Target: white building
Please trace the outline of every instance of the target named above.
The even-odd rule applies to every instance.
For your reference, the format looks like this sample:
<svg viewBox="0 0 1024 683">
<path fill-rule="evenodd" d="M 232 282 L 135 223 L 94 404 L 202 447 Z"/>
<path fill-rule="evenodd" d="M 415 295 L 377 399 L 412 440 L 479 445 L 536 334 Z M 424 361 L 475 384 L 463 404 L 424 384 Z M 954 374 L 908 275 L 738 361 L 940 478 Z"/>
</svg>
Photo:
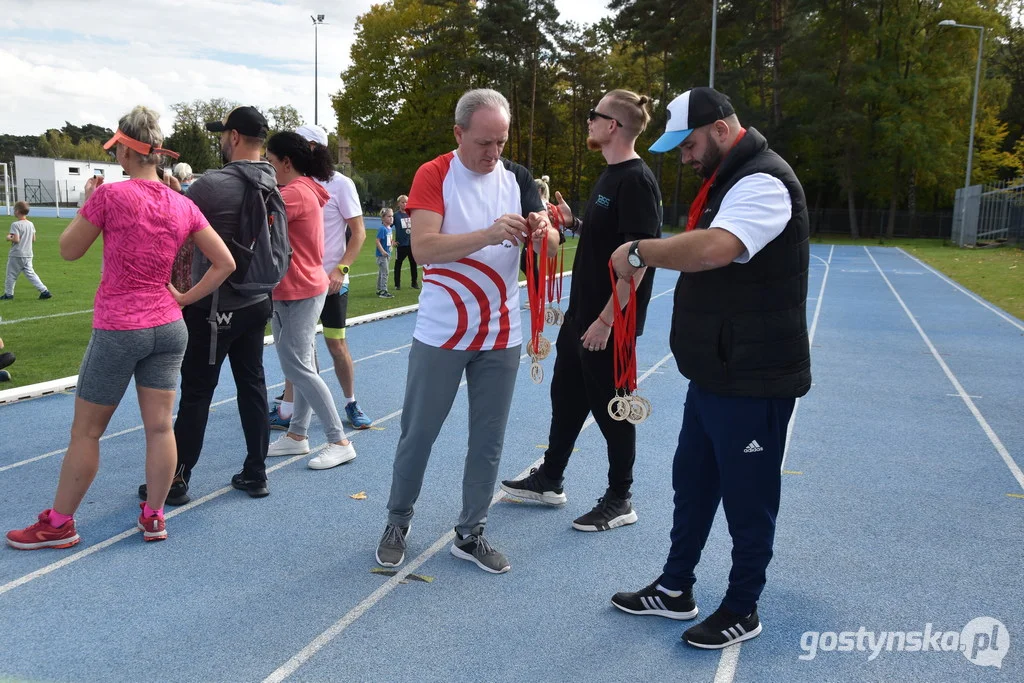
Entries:
<svg viewBox="0 0 1024 683">
<path fill-rule="evenodd" d="M 128 176 L 117 162 L 107 162 L 22 156 L 15 155 L 14 170 L 16 200 L 22 200 L 34 205 L 54 205 L 56 200 L 62 206 L 76 207 L 80 205 L 86 181 L 94 175 L 102 175 L 107 183 L 127 180 Z"/>
</svg>

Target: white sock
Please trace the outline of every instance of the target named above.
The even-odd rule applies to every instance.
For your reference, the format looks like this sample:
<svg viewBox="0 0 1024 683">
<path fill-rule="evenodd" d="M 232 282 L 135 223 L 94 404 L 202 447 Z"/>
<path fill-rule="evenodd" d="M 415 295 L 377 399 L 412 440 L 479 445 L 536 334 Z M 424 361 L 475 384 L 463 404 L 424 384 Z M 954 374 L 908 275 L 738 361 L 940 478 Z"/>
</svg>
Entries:
<svg viewBox="0 0 1024 683">
<path fill-rule="evenodd" d="M 290 419 L 292 416 L 294 411 L 293 402 L 282 401 L 278 408 L 278 416 L 282 419 Z"/>
<path fill-rule="evenodd" d="M 671 590 L 667 589 L 660 584 L 656 585 L 656 589 L 674 598 L 680 597 L 682 595 L 682 591 L 678 590 Z"/>
<path fill-rule="evenodd" d="M 344 397 L 345 404 L 346 406 L 350 404 L 355 401 L 355 397 L 354 395 L 352 397 L 348 397 L 348 396 Z"/>
</svg>

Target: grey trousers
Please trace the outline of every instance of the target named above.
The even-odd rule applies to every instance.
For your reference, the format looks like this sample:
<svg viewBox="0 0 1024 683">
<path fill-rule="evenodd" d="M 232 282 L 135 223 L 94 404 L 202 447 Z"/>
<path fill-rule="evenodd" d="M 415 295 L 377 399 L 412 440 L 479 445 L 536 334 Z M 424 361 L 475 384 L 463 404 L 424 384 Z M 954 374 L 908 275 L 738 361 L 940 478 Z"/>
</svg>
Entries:
<svg viewBox="0 0 1024 683">
<path fill-rule="evenodd" d="M 314 356 L 314 343 L 316 324 L 326 297 L 326 292 L 318 296 L 302 300 L 286 301 L 273 301 L 272 330 L 282 370 L 286 378 L 293 383 L 294 392 L 294 411 L 288 431 L 299 436 L 306 437 L 311 415 L 315 412 L 324 428 L 327 440 L 332 443 L 340 441 L 344 436 L 344 429 L 332 395 L 327 385 L 317 371 Z"/>
<path fill-rule="evenodd" d="M 8 256 L 4 293 L 10 296 L 14 294 L 15 284 L 19 275 L 23 273 L 31 285 L 36 288 L 39 292 L 43 292 L 47 289 L 35 272 L 32 265 L 33 257 L 28 257 Z"/>
<path fill-rule="evenodd" d="M 405 527 L 410 524 L 433 445 L 451 409 L 464 372 L 467 379 L 469 406 L 469 438 L 463 478 L 463 507 L 455 529 L 463 536 L 482 533 L 496 482 L 507 422 L 519 364 L 521 346 L 500 350 L 478 351 L 459 351 L 436 348 L 414 340 L 409 356 L 407 380 L 401 424 L 402 431 L 396 451 L 388 510 L 390 523 Z"/>
<path fill-rule="evenodd" d="M 386 292 L 388 288 L 387 286 L 389 271 L 389 256 L 377 256 L 376 259 L 378 267 L 377 292 Z"/>
</svg>

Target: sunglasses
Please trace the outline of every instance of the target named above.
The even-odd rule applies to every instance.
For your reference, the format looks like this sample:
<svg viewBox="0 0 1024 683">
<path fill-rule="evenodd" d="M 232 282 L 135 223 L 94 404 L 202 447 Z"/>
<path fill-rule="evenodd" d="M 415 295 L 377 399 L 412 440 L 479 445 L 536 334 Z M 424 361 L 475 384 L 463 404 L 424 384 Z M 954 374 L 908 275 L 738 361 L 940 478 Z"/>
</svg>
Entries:
<svg viewBox="0 0 1024 683">
<path fill-rule="evenodd" d="M 593 122 L 597 118 L 601 118 L 607 120 L 614 121 L 618 127 L 622 127 L 622 123 L 613 117 L 596 111 L 596 109 L 590 109 L 588 115 L 588 121 Z"/>
</svg>

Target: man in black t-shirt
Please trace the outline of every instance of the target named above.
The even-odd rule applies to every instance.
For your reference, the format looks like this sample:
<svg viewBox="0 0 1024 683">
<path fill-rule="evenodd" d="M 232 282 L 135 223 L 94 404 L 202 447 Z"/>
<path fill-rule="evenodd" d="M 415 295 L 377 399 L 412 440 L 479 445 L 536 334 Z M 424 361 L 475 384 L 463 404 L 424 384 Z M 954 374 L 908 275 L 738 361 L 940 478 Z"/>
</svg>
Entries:
<svg viewBox="0 0 1024 683">
<path fill-rule="evenodd" d="M 635 142 L 650 120 L 646 97 L 624 90 L 609 91 L 589 114 L 588 149 L 600 151 L 609 164 L 595 183 L 582 220 L 573 218 L 571 210 L 557 191 L 556 197 L 566 228 L 572 227 L 581 234 L 573 266 L 568 310 L 556 342 L 557 353 L 551 387 L 552 415 L 548 444 L 543 463 L 522 480 L 502 481 L 501 488 L 509 494 L 551 505 L 562 505 L 568 501 L 562 487 L 563 474 L 588 414 L 592 414 L 607 442 L 609 466 L 607 491 L 592 510 L 572 522 L 579 531 L 602 531 L 637 522 L 637 515 L 631 504 L 632 469 L 635 458 L 635 426 L 627 421 L 615 421 L 606 409 L 615 392 L 611 337 L 614 313 L 609 261 L 612 253 L 625 242 L 661 236 L 661 193 L 652 172 L 635 151 Z M 636 335 L 642 334 L 655 273 L 637 272 L 634 280 L 637 284 Z M 618 290 L 618 300 L 624 305 L 629 296 L 628 281 L 621 281 Z"/>
</svg>

